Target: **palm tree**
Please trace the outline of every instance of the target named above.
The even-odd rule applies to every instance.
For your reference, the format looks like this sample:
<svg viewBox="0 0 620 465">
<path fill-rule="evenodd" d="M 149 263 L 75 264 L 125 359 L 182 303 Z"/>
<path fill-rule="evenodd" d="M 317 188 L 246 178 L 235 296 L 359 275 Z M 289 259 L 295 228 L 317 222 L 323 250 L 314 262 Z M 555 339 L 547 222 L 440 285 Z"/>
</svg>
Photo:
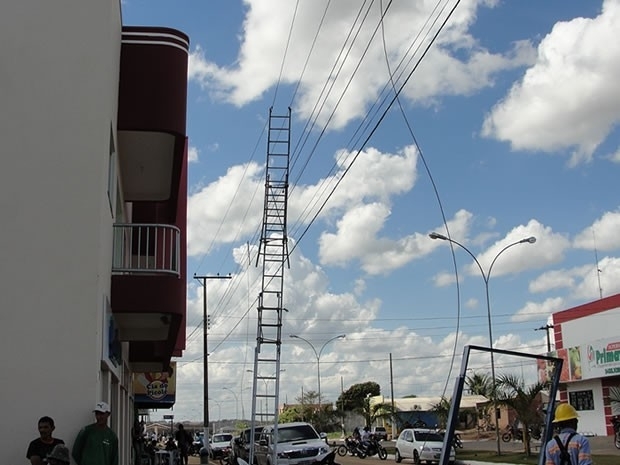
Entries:
<svg viewBox="0 0 620 465">
<path fill-rule="evenodd" d="M 438 425 L 441 428 L 446 428 L 447 422 L 448 417 L 451 405 L 451 401 L 446 398 L 442 396 L 440 400 L 437 404 L 432 405 L 431 412 L 435 413 L 437 417 Z"/>
<path fill-rule="evenodd" d="M 488 398 L 491 398 L 493 389 L 493 383 L 491 377 L 487 374 L 474 373 L 472 376 L 467 376 L 465 382 L 469 391 L 473 395 L 481 395 Z"/>
<path fill-rule="evenodd" d="M 465 382 L 470 394 L 475 395 L 481 395 L 491 400 L 493 396 L 493 382 L 491 376 L 487 373 L 480 373 L 474 372 L 473 375 L 466 377 Z M 493 405 L 486 405 L 488 406 L 477 409 L 477 413 L 478 427 L 480 427 L 480 422 L 482 419 L 485 432 L 491 423 L 492 412 L 495 410 Z"/>
<path fill-rule="evenodd" d="M 500 375 L 496 378 L 496 388 L 497 390 L 496 403 L 513 409 L 516 413 L 523 427 L 523 435 L 524 451 L 528 457 L 531 454 L 529 427 L 536 425 L 540 422 L 540 417 L 535 400 L 540 393 L 548 388 L 548 382 L 538 382 L 526 388 L 523 381 L 520 377 L 510 374 Z"/>
</svg>

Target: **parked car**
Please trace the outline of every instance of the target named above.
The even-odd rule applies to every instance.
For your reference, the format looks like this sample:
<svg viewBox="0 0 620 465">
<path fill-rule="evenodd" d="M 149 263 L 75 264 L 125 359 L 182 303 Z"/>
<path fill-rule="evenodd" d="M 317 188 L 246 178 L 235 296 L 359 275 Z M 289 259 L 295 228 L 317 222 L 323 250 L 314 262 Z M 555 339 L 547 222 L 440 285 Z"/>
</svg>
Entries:
<svg viewBox="0 0 620 465">
<path fill-rule="evenodd" d="M 404 459 L 412 459 L 416 465 L 424 461 L 428 463 L 439 463 L 441 456 L 443 445 L 443 436 L 434 430 L 424 429 L 404 429 L 400 434 L 395 445 L 395 459 L 398 464 Z M 454 447 L 450 447 L 449 456 L 449 462 L 454 465 L 455 459 L 455 451 Z"/>
<path fill-rule="evenodd" d="M 212 459 L 218 459 L 222 457 L 230 452 L 233 435 L 228 433 L 222 433 L 218 434 L 214 434 L 209 442 L 209 457 Z"/>
<path fill-rule="evenodd" d="M 255 447 L 255 456 L 257 465 L 302 465 L 323 460 L 332 452 L 325 441 L 326 434 L 319 435 L 311 424 L 302 422 L 279 424 L 277 429 L 278 437 L 277 445 L 273 440 L 273 426 L 263 427 L 258 443 Z M 272 463 L 274 449 L 277 455 L 277 464 Z"/>
<path fill-rule="evenodd" d="M 376 426 L 372 428 L 371 433 L 373 435 L 374 435 L 376 439 L 380 441 L 383 440 L 387 440 L 388 435 L 385 427 L 380 426 Z"/>
<path fill-rule="evenodd" d="M 232 448 L 233 456 L 236 460 L 236 458 L 240 458 L 249 464 L 249 458 L 251 438 L 251 428 L 247 428 L 241 432 L 239 436 L 238 436 L 233 439 Z M 255 427 L 254 440 L 256 444 L 258 442 L 263 428 L 264 426 Z M 256 458 L 254 462 L 256 465 Z M 238 463 L 235 460 L 234 463 Z"/>
</svg>

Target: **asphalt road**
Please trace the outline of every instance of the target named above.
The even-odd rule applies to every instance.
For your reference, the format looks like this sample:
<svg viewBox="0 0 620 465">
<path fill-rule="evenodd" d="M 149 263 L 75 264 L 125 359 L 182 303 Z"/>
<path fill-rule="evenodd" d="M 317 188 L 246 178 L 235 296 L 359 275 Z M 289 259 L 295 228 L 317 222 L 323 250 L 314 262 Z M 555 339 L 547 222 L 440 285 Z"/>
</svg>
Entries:
<svg viewBox="0 0 620 465">
<path fill-rule="evenodd" d="M 614 447 L 613 436 L 597 436 L 588 438 L 590 443 L 593 454 L 608 455 L 615 455 L 619 457 L 620 464 L 620 450 Z M 341 465 L 363 465 L 369 463 L 382 462 L 388 464 L 394 463 L 394 459 L 393 455 L 389 455 L 386 461 L 381 461 L 375 456 L 362 459 L 348 455 L 343 457 L 336 455 L 336 462 Z M 463 440 L 464 449 L 477 450 L 497 450 L 497 445 L 496 440 L 494 439 L 472 440 Z M 519 451 L 523 450 L 523 443 L 519 441 L 506 442 L 500 442 L 500 451 Z M 200 465 L 200 457 L 190 457 L 189 465 Z M 533 441 L 532 446 L 532 452 L 538 453 L 540 445 L 540 441 Z M 391 451 L 394 446 L 394 441 L 383 441 L 382 444 Z M 412 465 L 413 461 L 404 459 L 403 464 L 408 465 Z M 210 461 L 208 465 L 220 465 L 219 461 Z M 341 441 L 331 442 L 330 440 L 330 445 L 339 444 Z"/>
</svg>

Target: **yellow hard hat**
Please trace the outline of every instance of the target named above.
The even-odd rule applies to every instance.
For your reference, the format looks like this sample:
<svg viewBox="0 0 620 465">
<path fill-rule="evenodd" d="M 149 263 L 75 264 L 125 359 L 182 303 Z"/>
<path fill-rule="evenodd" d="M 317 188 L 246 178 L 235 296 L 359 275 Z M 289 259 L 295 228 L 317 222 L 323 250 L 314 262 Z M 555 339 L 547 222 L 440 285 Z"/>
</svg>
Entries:
<svg viewBox="0 0 620 465">
<path fill-rule="evenodd" d="M 552 423 L 557 423 L 569 420 L 578 418 L 577 412 L 573 406 L 567 403 L 562 403 L 557 406 L 555 413 L 555 417 Z"/>
</svg>

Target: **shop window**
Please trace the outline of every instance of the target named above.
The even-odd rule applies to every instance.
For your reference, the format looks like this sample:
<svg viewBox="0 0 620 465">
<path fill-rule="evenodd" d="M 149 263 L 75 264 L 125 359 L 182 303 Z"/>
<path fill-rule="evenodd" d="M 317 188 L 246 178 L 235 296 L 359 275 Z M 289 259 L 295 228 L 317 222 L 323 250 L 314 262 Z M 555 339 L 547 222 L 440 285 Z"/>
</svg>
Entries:
<svg viewBox="0 0 620 465">
<path fill-rule="evenodd" d="M 583 391 L 577 391 L 569 392 L 569 401 L 572 406 L 578 411 L 591 410 L 595 409 L 594 405 L 593 394 L 593 390 L 585 390 Z"/>
</svg>

